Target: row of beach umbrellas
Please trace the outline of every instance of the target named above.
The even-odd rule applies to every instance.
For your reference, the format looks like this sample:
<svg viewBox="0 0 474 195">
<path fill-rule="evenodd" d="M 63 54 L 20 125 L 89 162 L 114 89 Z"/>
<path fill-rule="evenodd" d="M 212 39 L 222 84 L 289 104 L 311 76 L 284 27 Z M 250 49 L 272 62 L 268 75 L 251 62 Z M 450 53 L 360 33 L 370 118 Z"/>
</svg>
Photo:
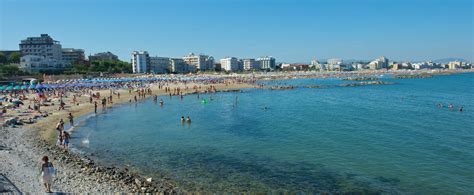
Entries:
<svg viewBox="0 0 474 195">
<path fill-rule="evenodd" d="M 35 90 L 54 89 L 70 87 L 86 87 L 109 86 L 109 87 L 115 83 L 121 83 L 144 82 L 169 81 L 173 80 L 186 81 L 209 81 L 214 80 L 217 78 L 207 77 L 154 77 L 152 78 L 105 78 L 87 79 L 65 80 L 61 80 L 56 82 L 56 84 L 51 84 L 43 83 L 45 84 L 19 85 L 8 85 L 0 86 L 0 91 L 28 90 Z"/>
</svg>

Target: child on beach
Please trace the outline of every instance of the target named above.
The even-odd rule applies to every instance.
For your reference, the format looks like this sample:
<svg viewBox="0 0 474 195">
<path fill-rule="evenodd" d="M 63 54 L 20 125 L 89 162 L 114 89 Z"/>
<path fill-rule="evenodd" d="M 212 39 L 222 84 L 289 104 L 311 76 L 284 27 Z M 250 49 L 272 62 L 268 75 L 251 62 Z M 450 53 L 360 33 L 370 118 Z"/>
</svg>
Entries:
<svg viewBox="0 0 474 195">
<path fill-rule="evenodd" d="M 48 157 L 46 156 L 45 155 L 42 159 L 43 162 L 41 166 L 41 174 L 44 186 L 45 186 L 45 192 L 47 193 L 51 193 L 51 188 L 53 176 L 55 172 L 55 171 L 54 167 L 52 163 L 48 161 Z"/>
<path fill-rule="evenodd" d="M 70 134 L 68 132 L 64 131 L 62 133 L 62 138 L 63 142 L 62 147 L 63 145 L 63 149 L 67 150 L 68 148 L 70 138 Z"/>
</svg>

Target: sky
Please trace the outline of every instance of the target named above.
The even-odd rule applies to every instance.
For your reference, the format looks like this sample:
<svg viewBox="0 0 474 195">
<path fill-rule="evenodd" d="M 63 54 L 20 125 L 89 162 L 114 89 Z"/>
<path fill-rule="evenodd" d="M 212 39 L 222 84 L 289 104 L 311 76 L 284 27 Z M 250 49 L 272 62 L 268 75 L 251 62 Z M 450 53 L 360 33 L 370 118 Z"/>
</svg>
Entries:
<svg viewBox="0 0 474 195">
<path fill-rule="evenodd" d="M 392 60 L 411 61 L 432 60 L 451 57 L 462 58 L 473 61 L 474 49 L 473 0 L 275 0 L 269 1 L 257 0 L 85 0 L 0 0 L 0 50 L 18 50 L 18 44 L 22 39 L 46 33 L 62 43 L 63 48 L 78 48 L 85 49 L 86 55 L 107 51 L 117 54 L 121 60 L 130 61 L 131 52 L 135 50 L 146 50 L 152 56 L 181 57 L 190 53 L 213 55 L 217 59 L 229 56 L 243 58 L 255 58 L 268 55 L 274 57 L 280 62 L 308 62 L 314 58 L 321 59 L 334 58 L 370 60 L 383 55 Z"/>
</svg>

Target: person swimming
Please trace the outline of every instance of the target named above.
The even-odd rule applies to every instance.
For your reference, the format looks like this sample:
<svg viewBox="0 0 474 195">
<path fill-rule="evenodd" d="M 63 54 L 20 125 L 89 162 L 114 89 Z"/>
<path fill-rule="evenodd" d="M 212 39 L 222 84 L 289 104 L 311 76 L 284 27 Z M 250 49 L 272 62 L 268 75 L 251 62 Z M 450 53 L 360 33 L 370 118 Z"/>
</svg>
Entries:
<svg viewBox="0 0 474 195">
<path fill-rule="evenodd" d="M 184 123 L 185 121 L 185 120 L 184 116 L 181 116 L 181 123 Z"/>
<path fill-rule="evenodd" d="M 463 106 L 461 106 L 459 110 L 461 112 L 463 112 Z"/>
<path fill-rule="evenodd" d="M 163 98 L 162 100 L 161 98 L 159 104 L 160 102 L 160 106 L 163 106 L 164 104 Z"/>
<path fill-rule="evenodd" d="M 187 123 L 191 123 L 191 120 L 189 116 L 187 116 L 186 121 Z"/>
</svg>

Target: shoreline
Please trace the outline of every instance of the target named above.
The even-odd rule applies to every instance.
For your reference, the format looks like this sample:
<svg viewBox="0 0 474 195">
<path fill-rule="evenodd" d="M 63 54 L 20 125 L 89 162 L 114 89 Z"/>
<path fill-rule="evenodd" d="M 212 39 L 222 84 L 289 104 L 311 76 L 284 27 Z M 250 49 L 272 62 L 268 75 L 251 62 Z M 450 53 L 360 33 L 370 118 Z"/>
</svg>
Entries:
<svg viewBox="0 0 474 195">
<path fill-rule="evenodd" d="M 1 129 L 3 137 L 0 152 L 1 161 L 0 171 L 13 181 L 22 192 L 35 193 L 43 192 L 43 188 L 39 178 L 39 172 L 40 158 L 44 155 L 48 155 L 56 168 L 58 173 L 56 178 L 54 179 L 53 190 L 58 191 L 71 193 L 86 192 L 158 192 L 175 193 L 177 189 L 169 178 L 145 178 L 125 168 L 107 167 L 96 163 L 88 157 L 71 151 L 66 151 L 56 145 L 56 135 L 55 125 L 59 119 L 65 118 L 70 111 L 76 119 L 89 115 L 94 114 L 94 105 L 87 102 L 76 107 L 66 107 L 66 111 L 48 110 L 52 112 L 48 117 L 40 119 L 37 123 L 29 125 L 25 125 L 14 128 L 7 127 Z M 127 90 L 120 89 L 121 99 L 114 98 L 113 104 L 108 104 L 107 108 L 123 105 L 132 99 L 135 93 L 129 94 Z M 254 85 L 243 83 L 237 84 L 211 84 L 216 87 L 217 91 L 250 88 L 256 87 Z M 152 84 L 150 87 L 156 95 L 161 96 L 168 95 L 162 90 L 158 90 L 158 86 Z M 86 97 L 80 97 L 78 102 L 86 102 Z M 182 92 L 190 93 L 193 90 L 191 88 Z M 101 90 L 100 93 L 105 95 L 108 90 Z M 200 85 L 204 88 L 209 85 L 197 84 L 190 85 Z M 69 100 L 72 97 L 67 97 L 65 102 Z M 78 141 L 73 138 L 71 143 Z M 99 115 L 101 108 L 98 108 Z M 23 170 L 17 173 L 16 170 Z"/>
<path fill-rule="evenodd" d="M 50 116 L 38 120 L 38 122 L 30 125 L 25 125 L 15 128 L 2 128 L 0 132 L 4 135 L 1 139 L 0 150 L 1 163 L 0 171 L 13 181 L 21 191 L 30 193 L 41 192 L 43 188 L 38 175 L 39 171 L 38 169 L 41 156 L 45 154 L 51 157 L 53 164 L 58 168 L 58 176 L 54 182 L 53 188 L 55 191 L 72 192 L 163 192 L 171 193 L 180 192 L 179 188 L 175 187 L 172 180 L 161 178 L 152 178 L 150 183 L 145 178 L 126 169 L 114 167 L 107 167 L 96 163 L 85 155 L 78 154 L 74 152 L 67 152 L 55 145 L 56 137 L 56 131 L 54 127 L 57 121 L 61 118 L 65 118 L 70 111 L 77 119 L 94 113 L 94 108 L 93 104 L 89 104 L 87 97 L 84 96 L 79 98 L 80 106 L 66 107 L 67 111 L 59 111 L 55 110 L 56 106 L 49 106 L 48 113 L 51 112 Z M 239 84 L 212 84 L 218 90 L 226 90 L 250 88 L 256 88 L 257 84 L 241 83 Z M 114 104 L 107 104 L 107 108 L 122 105 L 132 99 L 135 93 L 129 94 L 127 90 L 120 89 L 121 97 L 119 100 L 114 95 Z M 150 87 L 157 96 L 167 96 L 168 94 L 162 90 L 158 90 L 158 86 L 153 83 Z M 466 73 L 467 72 L 474 72 L 474 70 L 468 70 L 464 71 L 443 71 L 434 73 L 437 75 Z M 365 72 L 363 75 L 393 74 L 393 72 L 387 71 L 382 72 L 370 73 Z M 316 77 L 290 77 L 285 79 L 306 78 L 328 78 L 317 74 Z M 100 90 L 99 92 L 104 95 L 108 94 L 109 90 Z M 284 80 L 286 76 L 277 77 L 273 80 Z M 338 78 L 340 74 L 330 76 L 329 78 Z M 349 74 L 343 73 L 343 75 L 362 75 L 358 73 Z M 183 92 L 186 94 L 192 93 L 192 89 Z M 409 71 L 411 73 L 420 74 L 426 71 L 415 72 Z M 72 97 L 67 97 L 65 101 L 69 103 Z M 188 84 L 191 85 L 200 85 L 205 87 L 210 85 L 196 84 Z M 78 140 L 71 139 L 73 143 Z M 102 109 L 98 107 L 98 112 Z M 267 79 L 257 79 L 260 80 L 269 80 Z M 175 87 L 180 85 L 172 85 Z"/>
</svg>

